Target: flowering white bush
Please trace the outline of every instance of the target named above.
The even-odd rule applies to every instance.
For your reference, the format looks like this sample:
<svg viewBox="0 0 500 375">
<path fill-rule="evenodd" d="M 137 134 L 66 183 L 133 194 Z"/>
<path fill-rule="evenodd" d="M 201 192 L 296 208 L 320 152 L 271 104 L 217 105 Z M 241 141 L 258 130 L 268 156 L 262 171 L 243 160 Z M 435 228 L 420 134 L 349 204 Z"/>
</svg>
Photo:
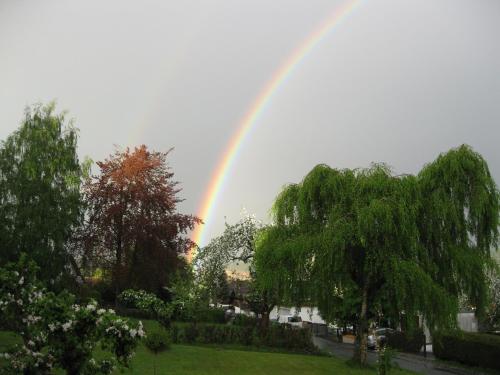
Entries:
<svg viewBox="0 0 500 375">
<path fill-rule="evenodd" d="M 135 308 L 145 311 L 155 313 L 160 310 L 166 308 L 166 304 L 153 293 L 149 293 L 143 290 L 139 290 L 127 289 L 121 293 L 118 297 L 119 301 L 126 307 Z"/>
<path fill-rule="evenodd" d="M 10 329 L 20 334 L 23 343 L 0 355 L 8 361 L 7 373 L 38 374 L 46 374 L 51 373 L 52 368 L 61 368 L 66 370 L 68 374 L 110 374 L 116 365 L 127 365 L 140 338 L 144 336 L 144 331 L 141 323 L 134 325 L 127 320 L 115 315 L 113 310 L 99 309 L 94 301 L 82 306 L 74 303 L 75 297 L 68 293 L 55 294 L 47 291 L 40 286 L 35 277 L 37 267 L 23 256 L 17 264 L 11 264 L 4 268 L 0 268 L 0 314 Z M 98 343 L 110 354 L 109 358 L 99 361 L 92 358 L 94 350 Z"/>
<path fill-rule="evenodd" d="M 157 319 L 160 324 L 167 328 L 170 326 L 172 313 L 172 307 L 163 301 L 154 294 L 153 293 L 149 293 L 143 290 L 137 290 L 129 289 L 124 291 L 118 296 L 118 300 L 126 307 L 136 308 L 151 314 Z"/>
</svg>

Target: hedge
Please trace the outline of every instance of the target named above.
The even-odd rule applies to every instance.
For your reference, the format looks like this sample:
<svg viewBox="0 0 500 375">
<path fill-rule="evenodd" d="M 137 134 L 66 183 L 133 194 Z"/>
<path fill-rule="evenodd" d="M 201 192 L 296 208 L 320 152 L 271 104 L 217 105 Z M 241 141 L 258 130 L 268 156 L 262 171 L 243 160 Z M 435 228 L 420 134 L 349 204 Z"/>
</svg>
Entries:
<svg viewBox="0 0 500 375">
<path fill-rule="evenodd" d="M 317 350 L 312 341 L 311 331 L 304 329 L 294 329 L 283 325 L 277 326 L 271 326 L 264 330 L 248 325 L 247 326 L 222 324 L 193 323 L 185 324 L 173 323 L 170 329 L 173 343 L 190 344 L 196 343 L 205 344 L 222 344 L 277 348 L 285 349 L 291 351 L 311 353 L 316 353 Z"/>
<path fill-rule="evenodd" d="M 422 329 L 420 329 L 410 333 L 408 332 L 404 332 L 396 331 L 387 335 L 387 345 L 390 347 L 399 351 L 413 353 L 420 353 L 421 349 L 425 343 L 425 336 Z"/>
<path fill-rule="evenodd" d="M 436 334 L 433 338 L 433 351 L 436 357 L 446 360 L 453 360 L 468 365 L 495 369 L 500 371 L 500 337 L 494 335 L 478 333 L 454 332 Z"/>
<path fill-rule="evenodd" d="M 206 307 L 207 308 L 199 308 L 194 311 L 187 314 L 182 310 L 174 312 L 173 320 L 181 322 L 188 322 L 192 321 L 206 323 L 214 323 L 225 324 L 225 312 L 223 309 Z"/>
</svg>

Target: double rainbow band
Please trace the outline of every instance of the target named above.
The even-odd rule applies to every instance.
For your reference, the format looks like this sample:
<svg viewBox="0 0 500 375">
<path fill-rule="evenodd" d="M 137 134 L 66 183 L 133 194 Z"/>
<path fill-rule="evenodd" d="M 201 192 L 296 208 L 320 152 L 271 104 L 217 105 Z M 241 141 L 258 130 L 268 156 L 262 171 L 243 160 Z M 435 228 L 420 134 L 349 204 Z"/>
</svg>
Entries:
<svg viewBox="0 0 500 375">
<path fill-rule="evenodd" d="M 352 0 L 347 2 L 341 7 L 335 10 L 331 16 L 317 29 L 291 54 L 274 74 L 272 78 L 266 85 L 255 100 L 250 109 L 241 121 L 237 130 L 229 142 L 223 154 L 221 159 L 213 173 L 207 190 L 202 200 L 198 213 L 198 216 L 206 223 L 203 225 L 198 225 L 192 235 L 192 240 L 200 246 L 205 245 L 207 227 L 212 220 L 219 196 L 227 179 L 232 166 L 237 158 L 238 153 L 241 148 L 243 142 L 280 87 L 293 72 L 296 68 L 307 56 L 326 36 L 340 25 L 357 7 L 361 2 L 361 0 Z"/>
</svg>

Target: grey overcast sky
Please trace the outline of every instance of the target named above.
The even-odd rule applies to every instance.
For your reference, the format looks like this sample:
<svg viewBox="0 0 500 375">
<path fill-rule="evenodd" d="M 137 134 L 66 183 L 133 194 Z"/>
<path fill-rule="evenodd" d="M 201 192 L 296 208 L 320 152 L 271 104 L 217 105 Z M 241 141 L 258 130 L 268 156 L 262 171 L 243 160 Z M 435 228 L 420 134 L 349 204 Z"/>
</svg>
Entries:
<svg viewBox="0 0 500 375">
<path fill-rule="evenodd" d="M 196 212 L 222 152 L 258 93 L 291 52 L 339 6 L 347 2 L 338 0 L 177 0 L 72 0 L 0 0 L 0 140 L 17 128 L 27 104 L 57 100 L 59 110 L 68 110 L 80 132 L 79 153 L 100 161 L 118 146 L 146 145 L 158 151 L 176 147 L 169 161 L 183 189 L 180 210 L 187 213 Z M 466 142 L 485 157 L 498 184 L 500 175 L 500 0 L 366 0 L 333 32 L 328 34 L 283 84 L 243 144 L 209 224 L 208 239 L 222 231 L 225 216 L 230 223 L 238 219 L 243 207 L 266 222 L 272 201 L 284 184 L 298 181 L 315 165 L 322 162 L 341 169 L 368 166 L 372 161 L 389 163 L 397 173 L 414 173 L 442 152 Z"/>
</svg>

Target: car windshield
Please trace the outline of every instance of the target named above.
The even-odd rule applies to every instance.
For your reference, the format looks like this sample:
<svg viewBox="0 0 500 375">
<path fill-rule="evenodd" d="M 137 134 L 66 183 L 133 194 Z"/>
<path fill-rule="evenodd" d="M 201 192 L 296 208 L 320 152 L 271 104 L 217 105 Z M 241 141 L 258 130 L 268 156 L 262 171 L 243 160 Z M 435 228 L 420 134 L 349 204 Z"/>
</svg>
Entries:
<svg viewBox="0 0 500 375">
<path fill-rule="evenodd" d="M 376 335 L 383 335 L 393 332 L 393 329 L 389 328 L 380 328 L 375 331 Z"/>
</svg>

